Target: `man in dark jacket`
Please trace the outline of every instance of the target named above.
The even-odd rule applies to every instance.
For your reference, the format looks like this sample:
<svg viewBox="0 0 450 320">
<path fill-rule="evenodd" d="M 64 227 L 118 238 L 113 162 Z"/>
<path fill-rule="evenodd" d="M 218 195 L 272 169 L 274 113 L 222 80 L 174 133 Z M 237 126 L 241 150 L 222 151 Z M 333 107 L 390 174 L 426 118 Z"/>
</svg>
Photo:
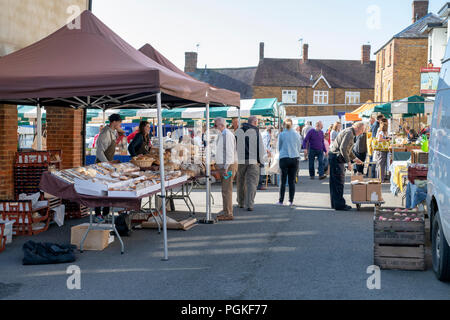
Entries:
<svg viewBox="0 0 450 320">
<path fill-rule="evenodd" d="M 353 147 L 353 152 L 356 157 L 363 162 L 367 161 L 366 160 L 367 154 L 367 135 L 365 131 L 364 133 L 359 136 L 356 137 L 356 139 L 355 143 Z M 357 164 L 354 169 L 354 174 L 359 173 L 363 174 L 364 172 L 364 164 L 360 165 L 361 164 Z"/>
<path fill-rule="evenodd" d="M 264 146 L 262 137 L 257 126 L 258 124 L 258 119 L 252 115 L 248 120 L 248 123 L 244 123 L 241 128 L 236 131 L 238 162 L 238 168 L 236 180 L 237 192 L 237 201 L 240 208 L 247 208 L 248 211 L 253 211 L 254 207 L 254 200 L 256 193 L 260 173 L 260 169 L 266 161 L 266 151 Z"/>
<path fill-rule="evenodd" d="M 330 189 L 331 207 L 336 210 L 341 211 L 346 211 L 351 210 L 351 207 L 347 205 L 343 197 L 345 180 L 345 171 L 344 164 L 347 163 L 350 171 L 352 170 L 352 160 L 358 164 L 363 164 L 363 162 L 356 157 L 353 153 L 354 138 L 364 133 L 364 122 L 357 122 L 351 127 L 341 131 L 331 145 L 329 151 L 330 173 Z"/>
</svg>

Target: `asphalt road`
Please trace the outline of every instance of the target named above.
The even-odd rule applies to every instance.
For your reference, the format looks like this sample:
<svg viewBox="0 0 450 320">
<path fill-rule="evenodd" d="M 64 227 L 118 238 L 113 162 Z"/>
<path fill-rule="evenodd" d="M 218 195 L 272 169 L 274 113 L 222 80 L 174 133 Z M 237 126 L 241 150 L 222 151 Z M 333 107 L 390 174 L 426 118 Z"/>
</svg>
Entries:
<svg viewBox="0 0 450 320">
<path fill-rule="evenodd" d="M 162 237 L 156 230 L 135 230 L 130 238 L 124 238 L 126 253 L 121 255 L 118 240 L 103 251 L 87 251 L 82 254 L 78 253 L 75 264 L 81 268 L 81 290 L 68 290 L 66 269 L 71 264 L 34 266 L 24 266 L 20 263 L 23 257 L 22 246 L 31 237 L 17 237 L 0 256 L 0 299 L 193 299 L 378 299 L 450 299 L 450 283 L 438 282 L 430 268 L 426 271 L 381 271 L 381 290 L 371 290 L 367 289 L 367 269 L 373 262 L 373 206 L 366 206 L 363 211 L 337 212 L 329 208 L 328 180 L 309 180 L 304 162 L 295 200 L 296 208 L 277 206 L 278 188 L 274 187 L 257 193 L 255 211 L 251 212 L 236 208 L 234 221 L 222 222 L 212 225 L 198 225 L 188 231 L 169 230 L 169 261 L 162 261 L 163 248 Z M 70 226 L 83 222 L 71 220 L 60 229 L 54 224 L 47 232 L 31 238 L 35 241 L 65 243 L 70 242 Z M 196 190 L 193 196 L 198 212 L 204 211 L 205 195 L 203 190 Z M 400 205 L 400 199 L 389 194 L 389 185 L 384 185 L 384 195 L 388 205 Z M 214 186 L 215 203 L 213 207 L 214 214 L 221 210 L 220 186 Z M 176 206 L 183 211 L 183 204 L 177 201 Z M 349 186 L 346 186 L 346 197 L 349 201 Z"/>
</svg>

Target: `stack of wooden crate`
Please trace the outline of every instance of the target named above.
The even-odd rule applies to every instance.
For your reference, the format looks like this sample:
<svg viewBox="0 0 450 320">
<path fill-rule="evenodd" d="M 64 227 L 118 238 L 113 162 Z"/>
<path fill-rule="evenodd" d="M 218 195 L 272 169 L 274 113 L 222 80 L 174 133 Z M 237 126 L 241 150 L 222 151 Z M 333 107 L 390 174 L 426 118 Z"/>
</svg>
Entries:
<svg viewBox="0 0 450 320">
<path fill-rule="evenodd" d="M 374 223 L 374 264 L 383 269 L 414 270 L 425 270 L 425 212 L 416 209 L 412 210 L 389 208 L 375 208 Z"/>
</svg>

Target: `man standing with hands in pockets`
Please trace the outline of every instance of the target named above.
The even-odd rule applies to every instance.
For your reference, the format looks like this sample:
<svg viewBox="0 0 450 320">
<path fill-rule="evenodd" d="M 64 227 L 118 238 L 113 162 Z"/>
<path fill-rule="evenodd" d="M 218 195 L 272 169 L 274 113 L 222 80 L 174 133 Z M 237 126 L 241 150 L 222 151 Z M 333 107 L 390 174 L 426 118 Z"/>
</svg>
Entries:
<svg viewBox="0 0 450 320">
<path fill-rule="evenodd" d="M 351 127 L 340 132 L 335 140 L 331 144 L 329 152 L 330 176 L 330 187 L 331 207 L 338 211 L 347 211 L 351 210 L 351 207 L 347 205 L 343 196 L 345 180 L 345 171 L 344 164 L 348 163 L 348 170 L 352 171 L 352 161 L 362 166 L 363 162 L 354 155 L 352 150 L 353 148 L 355 138 L 363 133 L 365 126 L 363 122 L 357 122 Z"/>
</svg>

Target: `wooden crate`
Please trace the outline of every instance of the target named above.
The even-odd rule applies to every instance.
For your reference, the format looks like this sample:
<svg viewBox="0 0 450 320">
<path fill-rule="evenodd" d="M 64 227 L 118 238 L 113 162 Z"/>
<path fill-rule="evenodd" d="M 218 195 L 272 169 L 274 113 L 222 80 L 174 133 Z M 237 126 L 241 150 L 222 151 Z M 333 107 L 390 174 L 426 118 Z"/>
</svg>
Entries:
<svg viewBox="0 0 450 320">
<path fill-rule="evenodd" d="M 425 259 L 425 245 L 411 246 L 397 246 L 374 244 L 374 264 L 379 266 L 381 269 L 396 270 L 426 270 Z"/>
<path fill-rule="evenodd" d="M 420 218 L 420 221 L 380 221 L 380 216 L 390 219 L 403 219 L 407 217 L 403 216 L 395 216 L 395 212 L 384 212 L 381 210 L 395 210 L 395 208 L 375 208 L 374 223 L 374 264 L 379 266 L 382 269 L 413 270 L 425 270 L 425 243 L 426 239 L 425 234 L 425 212 L 416 210 L 411 210 L 407 213 L 409 218 Z M 404 215 L 407 212 L 397 212 Z"/>
</svg>

